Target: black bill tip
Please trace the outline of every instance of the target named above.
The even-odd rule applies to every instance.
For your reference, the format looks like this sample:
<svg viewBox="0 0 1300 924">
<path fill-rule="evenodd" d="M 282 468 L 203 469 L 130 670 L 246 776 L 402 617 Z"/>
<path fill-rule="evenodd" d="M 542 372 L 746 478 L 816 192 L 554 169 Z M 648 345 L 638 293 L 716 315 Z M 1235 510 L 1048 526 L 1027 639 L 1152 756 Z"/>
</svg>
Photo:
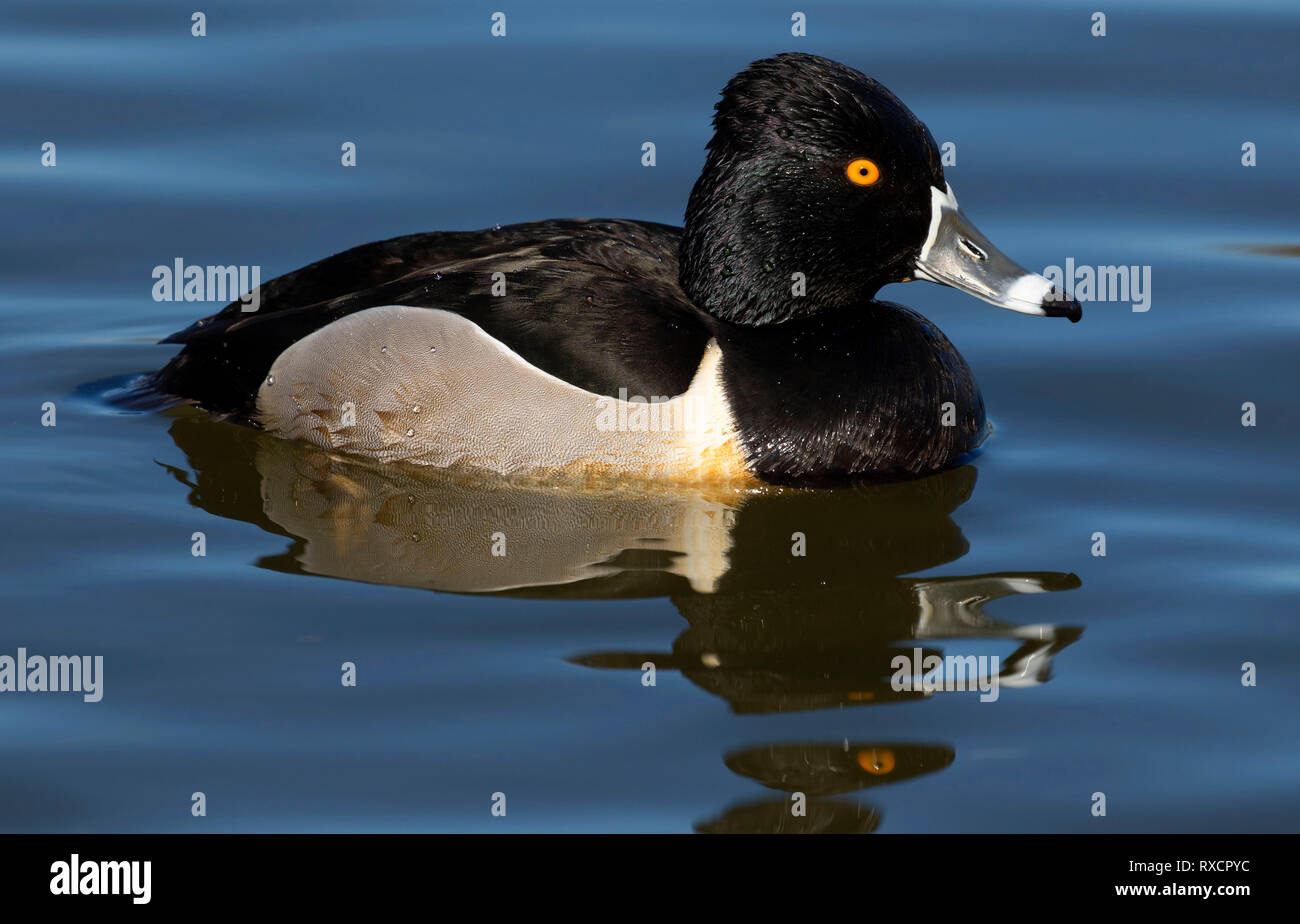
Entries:
<svg viewBox="0 0 1300 924">
<path fill-rule="evenodd" d="M 1042 308 L 1046 317 L 1066 317 L 1073 323 L 1077 323 L 1082 318 L 1082 308 L 1079 302 L 1063 289 L 1054 285 L 1042 301 Z"/>
</svg>

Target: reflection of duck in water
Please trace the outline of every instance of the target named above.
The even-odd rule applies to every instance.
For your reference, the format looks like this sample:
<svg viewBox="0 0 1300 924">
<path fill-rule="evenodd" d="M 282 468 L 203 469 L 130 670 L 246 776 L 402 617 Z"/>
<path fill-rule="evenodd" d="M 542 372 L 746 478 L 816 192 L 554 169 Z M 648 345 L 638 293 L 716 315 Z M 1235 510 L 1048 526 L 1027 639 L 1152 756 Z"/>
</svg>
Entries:
<svg viewBox="0 0 1300 924">
<path fill-rule="evenodd" d="M 737 713 L 775 712 L 898 701 L 928 695 L 891 688 L 891 660 L 920 640 L 927 655 L 940 638 L 996 638 L 1020 643 L 999 675 L 1001 685 L 1029 685 L 1047 680 L 1053 655 L 1079 637 L 1079 628 L 1000 623 L 983 614 L 984 603 L 1011 594 L 1069 589 L 1080 584 L 1075 575 L 1046 572 L 919 578 L 899 577 L 959 559 L 969 547 L 950 514 L 970 497 L 977 475 L 968 465 L 919 481 L 866 485 L 834 491 L 775 489 L 743 495 L 633 488 L 564 493 L 531 485 L 464 483 L 430 471 L 352 460 L 182 411 L 170 431 L 192 470 L 171 469 L 190 489 L 190 501 L 214 515 L 247 521 L 291 540 L 288 549 L 258 562 L 275 570 L 447 591 L 575 600 L 668 596 L 689 624 L 667 652 L 610 652 L 579 655 L 571 660 L 591 667 L 677 669 L 698 686 L 727 700 Z M 832 797 L 938 770 L 953 762 L 953 750 L 945 745 L 846 743 L 759 746 L 727 755 L 728 768 L 771 788 L 804 795 L 803 815 L 782 798 L 741 803 L 696 830 L 869 833 L 881 823 L 876 807 Z"/>
<path fill-rule="evenodd" d="M 728 554 L 728 570 L 717 579 L 712 592 L 674 591 L 670 597 L 689 625 L 667 652 L 602 652 L 579 655 L 572 660 L 588 666 L 640 670 L 644 664 L 678 670 L 694 683 L 727 700 L 736 712 L 774 712 L 898 701 L 932 695 L 919 691 L 896 691 L 891 685 L 893 658 L 916 647 L 901 641 L 970 638 L 1006 639 L 1018 643 L 997 678 L 1001 686 L 1028 686 L 1048 680 L 1052 656 L 1079 637 L 1080 630 L 1045 624 L 1025 626 L 997 621 L 984 614 L 984 604 L 1006 596 L 1071 589 L 1081 584 L 1075 575 L 1050 572 L 1006 573 L 927 578 L 899 577 L 957 559 L 967 551 L 967 542 L 949 515 L 971 495 L 976 470 L 965 466 L 919 482 L 872 485 L 831 496 L 812 492 L 748 499 L 738 511 Z M 791 555 L 791 536 L 803 535 L 807 555 Z M 922 656 L 939 654 L 933 647 L 922 645 Z"/>
<path fill-rule="evenodd" d="M 505 484 L 461 483 L 428 470 L 355 461 L 193 415 L 176 419 L 171 432 L 195 471 L 191 501 L 217 515 L 253 522 L 295 540 L 286 552 L 260 562 L 278 570 L 455 592 L 577 599 L 669 596 L 689 624 L 669 652 L 610 652 L 579 655 L 575 662 L 595 667 L 676 669 L 741 712 L 770 712 L 893 701 L 927 695 L 890 688 L 892 658 L 913 648 L 901 641 L 997 637 L 1020 643 L 999 677 L 1004 686 L 1046 681 L 1053 655 L 1079 636 L 1076 629 L 997 622 L 983 613 L 984 603 L 1009 595 L 1068 589 L 1079 585 L 1074 575 L 1047 572 L 927 578 L 898 577 L 957 560 L 969 547 L 950 514 L 969 497 L 977 475 L 969 465 L 918 481 L 867 485 L 836 491 L 773 489 L 758 493 L 713 496 L 693 490 L 611 489 L 576 493 Z"/>
<path fill-rule="evenodd" d="M 992 620 L 981 611 L 985 602 L 1011 594 L 1066 590 L 1080 585 L 1075 575 L 1043 572 L 1018 574 L 989 574 L 947 579 L 880 578 L 874 584 L 745 591 L 707 595 L 673 595 L 673 601 L 691 625 L 676 639 L 671 652 L 620 652 L 583 654 L 572 660 L 591 667 L 637 669 L 650 662 L 658 669 L 677 669 L 692 682 L 727 700 L 737 713 L 763 713 L 892 702 L 934 695 L 917 689 L 895 690 L 891 684 L 896 656 L 912 657 L 913 644 L 897 645 L 898 640 L 929 641 L 946 638 L 1008 639 L 1021 643 L 1006 659 L 996 681 L 1001 687 L 1031 686 L 1048 680 L 1052 656 L 1077 639 L 1082 630 L 1045 624 L 1024 626 Z M 921 657 L 942 656 L 934 647 L 922 645 Z"/>
<path fill-rule="evenodd" d="M 841 744 L 803 744 L 771 745 L 732 751 L 723 759 L 732 772 L 752 779 L 766 787 L 790 794 L 789 798 L 770 798 L 736 804 L 714 819 L 695 825 L 700 833 L 870 833 L 880 825 L 881 812 L 870 804 L 829 798 L 920 776 L 946 768 L 954 759 L 954 751 L 947 746 L 886 743 L 853 743 L 845 741 Z"/>
<path fill-rule="evenodd" d="M 296 540 L 287 553 L 261 562 L 278 570 L 460 593 L 503 593 L 580 598 L 654 597 L 691 587 L 707 593 L 726 570 L 732 530 L 742 494 L 619 488 L 561 492 L 535 485 L 515 485 L 501 479 L 470 480 L 422 467 L 378 464 L 350 459 L 269 437 L 256 431 L 185 415 L 174 422 L 170 432 L 194 469 L 191 502 L 217 515 L 250 522 Z"/>
</svg>

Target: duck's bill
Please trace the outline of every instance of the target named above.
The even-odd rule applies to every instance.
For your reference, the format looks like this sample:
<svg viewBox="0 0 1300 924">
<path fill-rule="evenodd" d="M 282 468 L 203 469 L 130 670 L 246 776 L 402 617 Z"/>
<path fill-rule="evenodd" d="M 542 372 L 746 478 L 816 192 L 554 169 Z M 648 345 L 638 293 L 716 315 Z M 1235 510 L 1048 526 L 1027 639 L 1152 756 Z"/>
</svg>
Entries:
<svg viewBox="0 0 1300 924">
<path fill-rule="evenodd" d="M 999 307 L 1027 314 L 1048 317 L 1065 317 L 1076 323 L 1082 316 L 1081 306 L 1071 295 L 1040 275 L 1031 273 L 1005 256 L 962 213 L 949 185 L 943 192 L 932 187 L 932 216 L 927 239 L 916 264 L 914 277 L 953 287 Z"/>
</svg>

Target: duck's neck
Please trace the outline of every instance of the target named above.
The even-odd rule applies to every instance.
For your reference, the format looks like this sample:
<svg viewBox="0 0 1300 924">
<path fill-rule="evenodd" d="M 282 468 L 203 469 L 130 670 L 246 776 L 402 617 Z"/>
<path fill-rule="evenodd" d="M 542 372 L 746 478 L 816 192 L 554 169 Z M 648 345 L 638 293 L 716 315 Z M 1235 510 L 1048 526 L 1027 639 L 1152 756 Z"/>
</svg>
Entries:
<svg viewBox="0 0 1300 924">
<path fill-rule="evenodd" d="M 821 479 L 830 481 L 861 475 L 910 476 L 943 469 L 980 444 L 985 435 L 985 415 L 981 394 L 964 360 L 944 335 L 926 319 L 902 306 L 875 301 L 781 324 L 756 326 L 720 324 L 716 333 L 722 352 L 722 383 L 748 459 L 759 475 L 774 481 Z"/>
</svg>

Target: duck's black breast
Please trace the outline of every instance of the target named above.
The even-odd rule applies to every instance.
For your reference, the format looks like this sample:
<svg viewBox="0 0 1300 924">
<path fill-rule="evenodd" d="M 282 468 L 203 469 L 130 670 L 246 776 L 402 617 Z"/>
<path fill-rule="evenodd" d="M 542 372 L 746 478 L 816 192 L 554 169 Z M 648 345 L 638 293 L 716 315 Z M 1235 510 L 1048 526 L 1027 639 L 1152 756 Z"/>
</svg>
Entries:
<svg viewBox="0 0 1300 924">
<path fill-rule="evenodd" d="M 898 304 L 873 301 L 860 306 L 830 311 L 805 319 L 755 327 L 721 324 L 716 333 L 722 352 L 722 377 L 727 399 L 750 468 L 763 479 L 778 482 L 837 481 L 859 475 L 910 477 L 947 468 L 981 443 L 988 432 L 981 393 L 964 359 L 944 334 L 923 316 Z"/>
<path fill-rule="evenodd" d="M 155 378 L 157 390 L 186 399 L 214 412 L 252 421 L 257 391 L 275 359 L 294 342 L 351 313 L 386 304 L 435 308 L 463 315 L 540 369 L 581 388 L 603 395 L 673 396 L 686 392 L 711 335 L 709 319 L 694 307 L 677 284 L 679 228 L 648 222 L 592 219 L 543 221 L 481 231 L 421 233 L 363 245 L 278 277 L 262 286 L 258 311 L 244 313 L 238 301 L 166 339 L 186 346 Z"/>
</svg>

